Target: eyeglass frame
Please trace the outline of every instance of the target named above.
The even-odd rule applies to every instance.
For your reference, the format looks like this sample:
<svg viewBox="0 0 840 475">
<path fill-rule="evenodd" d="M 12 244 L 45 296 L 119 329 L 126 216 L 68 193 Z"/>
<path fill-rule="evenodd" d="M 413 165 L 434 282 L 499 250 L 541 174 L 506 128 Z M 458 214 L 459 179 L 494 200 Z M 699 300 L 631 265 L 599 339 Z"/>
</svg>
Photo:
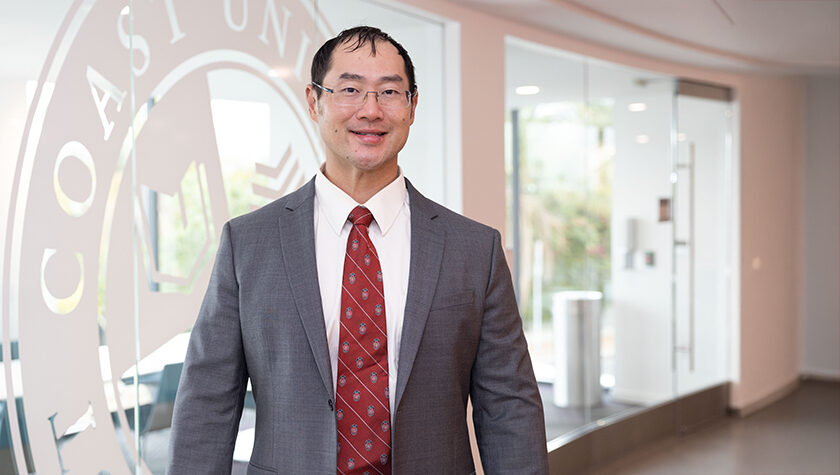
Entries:
<svg viewBox="0 0 840 475">
<path fill-rule="evenodd" d="M 372 90 L 363 92 L 363 97 L 362 101 L 355 106 L 361 107 L 365 102 L 367 97 L 370 93 L 374 93 L 378 105 L 383 106 L 379 101 L 379 96 L 381 91 Z M 407 90 L 405 91 L 406 97 L 406 102 L 405 106 L 406 108 L 410 107 L 411 103 L 411 99 L 417 94 L 417 88 L 415 87 L 414 91 Z M 334 95 L 336 94 L 335 89 L 328 88 L 324 86 L 313 81 L 314 82 L 309 83 L 326 92 L 328 92 Z"/>
</svg>

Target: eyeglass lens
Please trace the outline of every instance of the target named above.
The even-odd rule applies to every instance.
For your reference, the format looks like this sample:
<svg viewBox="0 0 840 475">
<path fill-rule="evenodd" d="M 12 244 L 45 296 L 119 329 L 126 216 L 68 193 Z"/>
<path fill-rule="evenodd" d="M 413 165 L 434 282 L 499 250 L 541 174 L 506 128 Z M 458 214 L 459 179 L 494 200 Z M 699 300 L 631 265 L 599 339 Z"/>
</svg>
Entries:
<svg viewBox="0 0 840 475">
<path fill-rule="evenodd" d="M 391 89 L 387 89 L 382 91 L 368 91 L 364 92 L 358 91 L 336 91 L 334 95 L 337 102 L 346 105 L 362 105 L 367 99 L 367 95 L 374 95 L 374 100 L 378 100 L 380 106 L 385 107 L 405 107 L 409 105 L 409 96 L 407 91 L 399 91 Z"/>
</svg>

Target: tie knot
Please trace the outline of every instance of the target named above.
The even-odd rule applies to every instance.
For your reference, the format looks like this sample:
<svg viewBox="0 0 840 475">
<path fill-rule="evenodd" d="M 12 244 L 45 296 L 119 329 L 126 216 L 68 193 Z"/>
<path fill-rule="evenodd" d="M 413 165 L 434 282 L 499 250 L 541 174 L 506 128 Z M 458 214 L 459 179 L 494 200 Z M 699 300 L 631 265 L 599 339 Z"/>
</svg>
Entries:
<svg viewBox="0 0 840 475">
<path fill-rule="evenodd" d="M 371 212 L 366 208 L 362 206 L 356 206 L 351 212 L 348 217 L 352 224 L 360 226 L 368 227 L 373 220 L 373 216 Z"/>
</svg>

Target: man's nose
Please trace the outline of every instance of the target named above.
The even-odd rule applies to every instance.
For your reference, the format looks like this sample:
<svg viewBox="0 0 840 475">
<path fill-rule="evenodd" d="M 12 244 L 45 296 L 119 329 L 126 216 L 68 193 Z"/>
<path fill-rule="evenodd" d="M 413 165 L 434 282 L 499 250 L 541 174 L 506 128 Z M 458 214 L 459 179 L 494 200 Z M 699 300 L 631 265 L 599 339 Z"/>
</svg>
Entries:
<svg viewBox="0 0 840 475">
<path fill-rule="evenodd" d="M 377 91 L 366 91 L 364 99 L 358 113 L 359 116 L 369 119 L 381 118 L 383 115 L 383 111 L 378 101 L 378 95 Z"/>
</svg>

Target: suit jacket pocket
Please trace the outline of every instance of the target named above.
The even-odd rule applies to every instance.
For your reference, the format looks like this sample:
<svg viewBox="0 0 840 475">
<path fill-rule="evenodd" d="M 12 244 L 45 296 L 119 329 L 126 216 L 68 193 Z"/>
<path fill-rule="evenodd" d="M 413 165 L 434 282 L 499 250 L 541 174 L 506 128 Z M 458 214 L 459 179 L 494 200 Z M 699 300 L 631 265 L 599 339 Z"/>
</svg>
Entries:
<svg viewBox="0 0 840 475">
<path fill-rule="evenodd" d="M 277 475 L 278 472 L 275 470 L 260 466 L 250 461 L 247 468 L 247 475 Z"/>
<path fill-rule="evenodd" d="M 431 312 L 440 309 L 473 303 L 475 299 L 475 293 L 471 290 L 466 290 L 462 291 L 446 294 L 433 300 L 431 308 Z"/>
</svg>

